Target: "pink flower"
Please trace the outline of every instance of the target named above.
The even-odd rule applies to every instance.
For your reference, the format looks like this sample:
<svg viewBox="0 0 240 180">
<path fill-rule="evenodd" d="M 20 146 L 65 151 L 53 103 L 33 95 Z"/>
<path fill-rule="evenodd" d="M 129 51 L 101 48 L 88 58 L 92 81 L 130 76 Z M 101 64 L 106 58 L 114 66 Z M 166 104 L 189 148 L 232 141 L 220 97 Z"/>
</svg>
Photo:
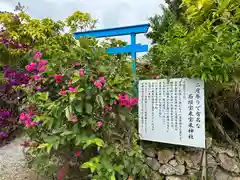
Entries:
<svg viewBox="0 0 240 180">
<path fill-rule="evenodd" d="M 84 76 L 84 69 L 80 69 L 79 71 L 79 75 L 82 76 Z"/>
<path fill-rule="evenodd" d="M 75 123 L 79 121 L 78 120 L 77 116 L 73 115 L 71 117 L 71 121 Z"/>
<path fill-rule="evenodd" d="M 96 81 L 94 81 L 94 85 L 98 88 L 101 89 L 103 87 L 102 83 L 98 80 Z"/>
<path fill-rule="evenodd" d="M 112 106 L 105 106 L 104 109 L 105 110 L 111 111 L 112 110 Z"/>
<path fill-rule="evenodd" d="M 36 87 L 36 90 L 39 91 L 41 90 L 41 87 Z"/>
<path fill-rule="evenodd" d="M 48 64 L 48 61 L 46 60 L 39 60 L 38 62 L 40 67 L 44 66 Z"/>
<path fill-rule="evenodd" d="M 105 78 L 104 77 L 100 77 L 98 78 L 100 82 L 104 85 L 105 83 Z"/>
<path fill-rule="evenodd" d="M 44 66 L 41 67 L 37 70 L 40 72 L 42 72 L 46 71 L 47 68 Z"/>
<path fill-rule="evenodd" d="M 75 156 L 78 157 L 82 156 L 81 155 L 81 152 L 79 151 L 77 152 L 75 152 Z"/>
<path fill-rule="evenodd" d="M 19 118 L 21 122 L 22 121 L 26 119 L 26 117 L 24 113 L 21 113 Z"/>
<path fill-rule="evenodd" d="M 64 177 L 66 173 L 64 168 L 65 167 L 61 168 L 58 174 L 57 178 L 58 180 L 62 180 Z"/>
<path fill-rule="evenodd" d="M 103 123 L 100 121 L 98 121 L 97 124 L 98 127 L 102 127 Z"/>
<path fill-rule="evenodd" d="M 42 79 L 42 77 L 38 75 L 34 75 L 33 78 L 35 81 L 38 81 Z"/>
<path fill-rule="evenodd" d="M 137 105 L 138 101 L 138 98 L 134 98 L 130 99 L 129 105 L 132 106 L 133 106 Z"/>
<path fill-rule="evenodd" d="M 56 75 L 55 78 L 57 83 L 61 83 L 64 76 L 62 75 Z"/>
<path fill-rule="evenodd" d="M 74 93 L 78 92 L 77 91 L 77 88 L 75 88 L 69 87 L 69 91 L 70 91 Z"/>
<path fill-rule="evenodd" d="M 75 66 L 80 66 L 81 64 L 80 63 L 76 63 Z"/>
<path fill-rule="evenodd" d="M 153 80 L 155 77 L 155 79 L 159 79 L 160 77 L 160 75 L 156 74 L 152 76 Z"/>
<path fill-rule="evenodd" d="M 33 59 L 36 60 L 37 58 L 41 58 L 42 57 L 42 53 L 41 52 L 37 52 L 34 56 Z"/>
<path fill-rule="evenodd" d="M 61 90 L 58 92 L 62 95 L 66 95 L 67 91 L 65 90 Z"/>
<path fill-rule="evenodd" d="M 37 124 L 37 122 L 31 122 L 32 127 L 33 126 L 36 126 Z"/>
<path fill-rule="evenodd" d="M 36 65 L 36 63 L 33 63 L 26 65 L 25 68 L 28 72 L 34 72 L 32 71 L 36 70 L 37 63 Z"/>
</svg>

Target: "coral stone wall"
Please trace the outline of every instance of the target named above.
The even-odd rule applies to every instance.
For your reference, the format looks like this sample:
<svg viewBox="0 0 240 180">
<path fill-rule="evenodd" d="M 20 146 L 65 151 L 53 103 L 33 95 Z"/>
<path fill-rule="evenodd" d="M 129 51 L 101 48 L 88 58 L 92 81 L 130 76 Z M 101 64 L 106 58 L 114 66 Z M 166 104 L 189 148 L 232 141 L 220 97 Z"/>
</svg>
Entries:
<svg viewBox="0 0 240 180">
<path fill-rule="evenodd" d="M 162 149 L 151 148 L 147 148 L 143 150 L 146 157 L 145 163 L 153 170 L 153 180 L 160 180 L 164 179 L 169 180 L 197 180 L 201 179 L 202 172 L 203 166 L 204 158 L 204 154 L 202 149 L 189 148 L 177 149 L 168 148 Z M 209 180 L 240 180 L 240 149 L 236 147 L 231 149 L 227 144 L 221 144 L 213 143 L 212 138 L 207 138 L 207 155 L 205 156 L 207 160 L 207 172 Z"/>
</svg>

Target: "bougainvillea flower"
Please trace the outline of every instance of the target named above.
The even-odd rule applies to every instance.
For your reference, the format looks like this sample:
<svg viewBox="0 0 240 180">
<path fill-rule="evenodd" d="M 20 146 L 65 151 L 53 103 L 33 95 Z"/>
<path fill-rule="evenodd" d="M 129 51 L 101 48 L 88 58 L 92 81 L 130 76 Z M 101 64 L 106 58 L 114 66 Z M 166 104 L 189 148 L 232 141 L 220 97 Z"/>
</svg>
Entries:
<svg viewBox="0 0 240 180">
<path fill-rule="evenodd" d="M 8 111 L 4 111 L 3 113 L 3 117 L 8 117 L 9 116 L 9 112 Z"/>
<path fill-rule="evenodd" d="M 105 83 L 105 78 L 104 77 L 100 77 L 98 78 L 100 82 L 104 85 Z"/>
<path fill-rule="evenodd" d="M 19 119 L 22 121 L 26 119 L 26 117 L 24 113 L 20 113 L 20 115 Z"/>
<path fill-rule="evenodd" d="M 66 95 L 67 91 L 65 90 L 61 90 L 58 92 L 62 95 Z"/>
<path fill-rule="evenodd" d="M 75 152 L 75 156 L 78 157 L 82 156 L 81 155 L 81 152 L 79 151 L 77 152 Z"/>
<path fill-rule="evenodd" d="M 41 87 L 36 87 L 36 90 L 39 91 L 41 90 Z"/>
<path fill-rule="evenodd" d="M 103 85 L 99 80 L 95 80 L 97 81 L 94 81 L 94 85 L 98 88 L 100 89 L 104 86 Z"/>
<path fill-rule="evenodd" d="M 84 76 L 84 69 L 79 69 L 79 71 L 78 71 L 80 76 Z"/>
<path fill-rule="evenodd" d="M 155 77 L 155 79 L 159 79 L 160 77 L 160 75 L 156 74 L 152 76 L 153 80 Z"/>
<path fill-rule="evenodd" d="M 46 60 L 39 60 L 38 63 L 40 67 L 44 66 L 48 64 L 48 61 Z"/>
<path fill-rule="evenodd" d="M 47 70 L 48 69 L 44 66 L 40 67 L 38 70 L 39 72 L 43 72 Z"/>
<path fill-rule="evenodd" d="M 64 177 L 66 173 L 64 167 L 60 169 L 57 177 L 58 180 L 62 180 Z"/>
<path fill-rule="evenodd" d="M 77 88 L 69 87 L 69 91 L 75 93 L 77 92 Z"/>
<path fill-rule="evenodd" d="M 100 121 L 98 121 L 97 124 L 98 127 L 102 127 L 103 123 Z"/>
<path fill-rule="evenodd" d="M 42 77 L 38 75 L 34 75 L 33 77 L 34 81 L 38 81 L 42 79 Z"/>
<path fill-rule="evenodd" d="M 36 70 L 36 65 L 37 67 L 36 63 L 33 63 L 26 65 L 25 68 L 28 72 L 34 72 L 32 71 Z"/>
<path fill-rule="evenodd" d="M 71 121 L 75 123 L 76 122 L 78 122 L 78 120 L 77 116 L 73 115 L 71 117 Z"/>
<path fill-rule="evenodd" d="M 34 56 L 33 59 L 36 60 L 37 58 L 41 58 L 42 57 L 42 53 L 41 52 L 37 52 Z"/>
<path fill-rule="evenodd" d="M 104 109 L 105 110 L 111 111 L 112 110 L 112 106 L 105 106 Z"/>
<path fill-rule="evenodd" d="M 56 74 L 55 79 L 57 83 L 61 83 L 64 76 L 62 75 L 57 75 Z"/>
<path fill-rule="evenodd" d="M 7 137 L 7 133 L 5 132 L 1 132 L 0 135 L 3 137 Z"/>
<path fill-rule="evenodd" d="M 138 98 L 133 98 L 129 100 L 129 104 L 130 106 L 134 106 L 137 105 L 138 101 Z"/>
</svg>

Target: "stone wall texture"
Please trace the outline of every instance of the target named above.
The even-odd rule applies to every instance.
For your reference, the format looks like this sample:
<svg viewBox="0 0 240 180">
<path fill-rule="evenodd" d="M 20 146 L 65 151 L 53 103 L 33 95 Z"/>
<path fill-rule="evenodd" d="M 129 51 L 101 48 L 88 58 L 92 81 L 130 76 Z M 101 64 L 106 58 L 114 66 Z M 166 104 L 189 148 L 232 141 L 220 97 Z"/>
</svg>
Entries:
<svg viewBox="0 0 240 180">
<path fill-rule="evenodd" d="M 200 149 L 191 148 L 175 149 L 171 148 L 160 149 L 152 148 L 148 148 L 144 149 L 144 153 L 146 157 L 145 161 L 148 166 L 153 170 L 153 175 L 151 179 L 154 180 L 202 180 L 202 170 L 207 169 L 208 180 L 240 180 L 240 150 L 236 147 L 232 148 L 225 144 L 220 145 L 213 142 L 212 138 L 207 138 L 206 142 L 206 156 L 203 155 L 204 151 Z M 205 169 L 203 164 L 207 158 L 207 165 Z"/>
</svg>

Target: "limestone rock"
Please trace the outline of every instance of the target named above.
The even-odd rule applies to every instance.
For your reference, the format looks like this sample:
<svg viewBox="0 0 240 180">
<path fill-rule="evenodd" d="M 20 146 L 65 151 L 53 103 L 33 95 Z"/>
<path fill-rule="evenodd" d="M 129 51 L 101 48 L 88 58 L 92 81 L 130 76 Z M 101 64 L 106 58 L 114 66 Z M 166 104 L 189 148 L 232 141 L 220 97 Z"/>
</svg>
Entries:
<svg viewBox="0 0 240 180">
<path fill-rule="evenodd" d="M 143 152 L 146 156 L 153 158 L 156 156 L 156 152 L 155 149 L 151 148 L 146 148 L 148 149 L 144 149 Z"/>
<path fill-rule="evenodd" d="M 232 177 L 232 179 L 230 180 L 240 180 L 240 177 Z"/>
<path fill-rule="evenodd" d="M 224 153 L 231 157 L 234 157 L 235 155 L 234 151 L 232 149 L 221 147 L 216 146 L 212 146 L 213 151 L 217 153 L 222 154 Z"/>
<path fill-rule="evenodd" d="M 195 175 L 199 173 L 199 170 L 193 169 L 188 169 L 187 172 L 187 174 L 191 176 Z"/>
<path fill-rule="evenodd" d="M 211 137 L 207 137 L 206 140 L 206 149 L 209 149 L 212 145 L 212 138 Z"/>
<path fill-rule="evenodd" d="M 174 158 L 174 160 L 170 160 L 169 164 L 175 167 L 179 164 L 177 162 Z"/>
<path fill-rule="evenodd" d="M 151 168 L 156 171 L 159 170 L 160 166 L 159 162 L 154 158 L 152 158 L 148 157 L 148 159 L 147 157 L 145 161 L 147 165 Z"/>
<path fill-rule="evenodd" d="M 200 168 L 201 161 L 202 159 L 202 155 L 203 155 L 202 151 L 198 151 L 200 152 L 193 153 L 190 159 L 191 159 L 193 164 L 193 168 L 197 169 Z"/>
<path fill-rule="evenodd" d="M 190 178 L 181 176 L 168 176 L 167 175 L 166 180 L 190 180 Z"/>
<path fill-rule="evenodd" d="M 221 152 L 218 156 L 220 162 L 220 166 L 224 169 L 230 172 L 239 173 L 240 173 L 240 169 L 239 162 L 238 162 L 233 158 L 230 157 L 226 154 L 222 153 Z"/>
<path fill-rule="evenodd" d="M 185 171 L 185 167 L 184 165 L 180 165 L 174 166 L 176 167 L 169 165 L 171 164 L 164 164 L 164 165 L 160 167 L 159 172 L 164 175 L 183 175 Z"/>
<path fill-rule="evenodd" d="M 178 163 L 183 165 L 184 164 L 185 160 L 184 160 L 186 155 L 185 154 L 183 151 L 177 151 L 175 154 L 175 159 L 176 159 Z"/>
<path fill-rule="evenodd" d="M 214 158 L 211 154 L 207 154 L 207 163 L 208 167 L 216 167 L 218 165 L 215 159 Z"/>
<path fill-rule="evenodd" d="M 168 163 L 170 160 L 174 158 L 174 152 L 169 150 L 162 150 L 157 153 L 159 162 L 162 164 Z"/>
<path fill-rule="evenodd" d="M 232 180 L 232 178 L 230 174 L 226 172 L 219 168 L 216 170 L 215 177 L 215 179 L 218 180 Z"/>
</svg>

